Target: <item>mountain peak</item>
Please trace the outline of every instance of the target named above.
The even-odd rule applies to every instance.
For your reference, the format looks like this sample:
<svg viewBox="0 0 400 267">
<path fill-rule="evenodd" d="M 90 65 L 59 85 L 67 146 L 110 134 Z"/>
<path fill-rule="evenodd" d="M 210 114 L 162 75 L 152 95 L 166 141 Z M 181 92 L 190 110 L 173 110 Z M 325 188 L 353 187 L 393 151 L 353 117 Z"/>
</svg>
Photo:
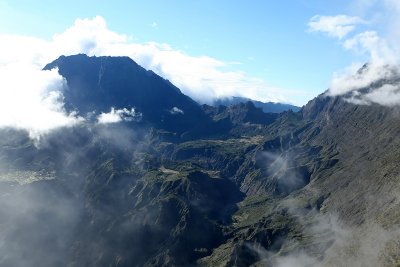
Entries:
<svg viewBox="0 0 400 267">
<path fill-rule="evenodd" d="M 102 57 L 88 56 L 84 54 L 69 56 L 62 56 L 45 66 L 44 70 L 58 68 L 58 72 L 66 79 L 68 87 L 64 92 L 65 106 L 68 111 L 76 111 L 83 116 L 89 113 L 108 112 L 112 109 L 135 108 L 143 114 L 143 119 L 162 128 L 179 132 L 195 127 L 196 123 L 203 121 L 206 117 L 197 103 L 187 96 L 171 83 L 153 72 L 145 69 L 128 57 L 114 57 L 106 56 Z M 176 110 L 182 111 L 177 113 Z"/>
</svg>

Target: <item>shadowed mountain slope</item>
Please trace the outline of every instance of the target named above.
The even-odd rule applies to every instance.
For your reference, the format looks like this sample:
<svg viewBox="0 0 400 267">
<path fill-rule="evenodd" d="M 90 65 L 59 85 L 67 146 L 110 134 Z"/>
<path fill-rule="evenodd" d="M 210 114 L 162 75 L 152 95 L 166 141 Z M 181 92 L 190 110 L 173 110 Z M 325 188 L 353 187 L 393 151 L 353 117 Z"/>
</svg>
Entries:
<svg viewBox="0 0 400 267">
<path fill-rule="evenodd" d="M 93 112 L 110 112 L 111 106 L 117 109 L 128 108 L 135 108 L 143 114 L 143 120 L 150 122 L 158 127 L 179 132 L 188 131 L 199 125 L 206 123 L 207 119 L 197 103 L 185 95 L 181 93 L 179 89 L 153 72 L 144 69 L 128 57 L 91 57 L 81 54 L 67 57 L 63 56 L 45 66 L 45 70 L 57 68 L 60 74 L 67 79 L 68 88 L 63 92 L 65 99 L 65 105 L 68 111 L 76 110 L 82 115 Z"/>
</svg>

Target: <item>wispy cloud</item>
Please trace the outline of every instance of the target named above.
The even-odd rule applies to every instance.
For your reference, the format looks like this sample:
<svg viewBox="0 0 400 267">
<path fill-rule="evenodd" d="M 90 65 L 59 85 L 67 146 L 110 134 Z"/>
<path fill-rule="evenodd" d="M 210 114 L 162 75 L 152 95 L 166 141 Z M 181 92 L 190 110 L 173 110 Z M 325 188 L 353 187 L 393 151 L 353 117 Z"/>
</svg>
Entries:
<svg viewBox="0 0 400 267">
<path fill-rule="evenodd" d="M 183 110 L 176 107 L 173 107 L 170 111 L 170 113 L 174 115 L 179 114 L 184 114 L 184 111 Z"/>
<path fill-rule="evenodd" d="M 332 37 L 335 37 L 341 39 L 348 35 L 350 32 L 354 31 L 355 27 L 359 24 L 364 24 L 368 22 L 358 17 L 349 16 L 345 15 L 327 16 L 316 15 L 309 20 L 308 26 L 309 26 L 308 30 L 311 32 L 322 32 L 327 34 Z"/>
</svg>

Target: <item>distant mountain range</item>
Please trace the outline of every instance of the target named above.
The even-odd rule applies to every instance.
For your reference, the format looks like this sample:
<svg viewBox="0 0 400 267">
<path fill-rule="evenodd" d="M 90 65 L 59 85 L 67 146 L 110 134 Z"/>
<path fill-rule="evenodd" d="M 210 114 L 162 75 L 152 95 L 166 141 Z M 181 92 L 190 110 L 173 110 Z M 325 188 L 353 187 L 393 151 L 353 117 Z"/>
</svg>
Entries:
<svg viewBox="0 0 400 267">
<path fill-rule="evenodd" d="M 235 105 L 241 103 L 252 102 L 255 106 L 256 107 L 261 108 L 264 112 L 269 113 L 279 113 L 290 110 L 296 112 L 300 110 L 300 107 L 294 106 L 294 105 L 278 103 L 270 102 L 263 102 L 254 100 L 247 98 L 241 97 L 237 97 L 233 96 L 233 97 L 220 98 L 213 101 L 212 104 L 213 106 L 217 106 L 221 105 L 226 106 L 230 106 Z"/>
<path fill-rule="evenodd" d="M 291 108 L 280 113 L 266 113 L 251 100 L 230 105 L 199 105 L 166 80 L 143 68 L 127 57 L 89 57 L 84 54 L 59 58 L 46 66 L 45 70 L 56 68 L 69 84 L 63 92 L 67 111 L 77 111 L 85 120 L 73 127 L 60 128 L 44 135 L 39 141 L 30 139 L 29 133 L 19 129 L 0 128 L 0 266 L 109 266 L 113 267 L 154 266 L 399 266 L 400 260 L 400 167 L 399 108 L 376 105 L 356 105 L 339 97 L 320 95 L 296 112 Z M 112 109 L 134 108 L 143 115 L 140 121 L 124 121 L 102 125 L 90 117 Z"/>
</svg>

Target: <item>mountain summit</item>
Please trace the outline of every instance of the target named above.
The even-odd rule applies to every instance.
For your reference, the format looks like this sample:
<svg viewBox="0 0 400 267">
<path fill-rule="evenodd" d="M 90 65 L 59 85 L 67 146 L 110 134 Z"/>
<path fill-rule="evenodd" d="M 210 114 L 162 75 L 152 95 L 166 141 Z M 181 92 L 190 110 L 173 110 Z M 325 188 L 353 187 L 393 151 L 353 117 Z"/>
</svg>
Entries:
<svg viewBox="0 0 400 267">
<path fill-rule="evenodd" d="M 83 54 L 71 56 L 62 56 L 44 67 L 44 70 L 58 68 L 58 72 L 66 79 L 68 87 L 64 92 L 66 110 L 71 111 L 77 111 L 81 116 L 90 113 L 110 112 L 111 108 L 119 109 L 128 108 L 134 108 L 143 114 L 143 120 L 165 129 L 180 132 L 191 129 L 207 120 L 200 107 L 195 101 L 185 95 L 171 83 L 151 71 L 146 70 L 128 57 L 90 57 Z"/>
</svg>

